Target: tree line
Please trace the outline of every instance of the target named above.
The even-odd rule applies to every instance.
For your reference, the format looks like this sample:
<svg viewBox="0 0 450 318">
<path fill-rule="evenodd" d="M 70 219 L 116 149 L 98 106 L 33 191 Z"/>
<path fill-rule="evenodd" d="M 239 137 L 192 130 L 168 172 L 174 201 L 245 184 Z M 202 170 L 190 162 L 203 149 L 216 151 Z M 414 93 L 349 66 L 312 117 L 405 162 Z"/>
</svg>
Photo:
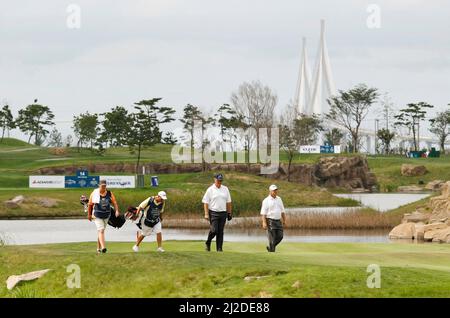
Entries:
<svg viewBox="0 0 450 318">
<path fill-rule="evenodd" d="M 63 140 L 61 134 L 55 127 L 55 116 L 48 106 L 39 104 L 37 100 L 19 111 L 15 119 L 8 104 L 4 105 L 0 112 L 1 142 L 12 129 L 20 129 L 28 138 L 28 143 L 32 142 L 36 145 L 54 147 L 71 146 L 75 141 L 78 152 L 85 148 L 101 154 L 111 147 L 128 147 L 130 151 L 137 156 L 136 167 L 140 165 L 141 151 L 145 148 L 159 143 L 172 144 L 184 142 L 192 149 L 198 148 L 203 151 L 213 139 L 220 137 L 220 151 L 244 149 L 249 159 L 251 148 L 258 150 L 260 138 L 259 128 L 278 127 L 280 132 L 280 148 L 286 152 L 290 163 L 301 145 L 308 145 L 316 143 L 318 136 L 322 134 L 324 142 L 333 145 L 341 145 L 345 139 L 344 151 L 358 153 L 361 149 L 361 127 L 368 114 L 373 112 L 373 105 L 380 100 L 382 106 L 381 119 L 386 121 L 385 127 L 378 129 L 376 134 L 381 146 L 380 152 L 388 154 L 392 152 L 391 145 L 392 141 L 403 129 L 412 139 L 415 151 L 419 149 L 420 125 L 426 118 L 427 110 L 435 107 L 425 102 L 411 103 L 396 112 L 388 100 L 381 100 L 378 89 L 360 84 L 346 91 L 341 90 L 327 101 L 331 110 L 322 117 L 300 113 L 295 105 L 288 103 L 279 116 L 275 116 L 275 108 L 278 102 L 277 94 L 269 87 L 259 81 L 243 82 L 231 95 L 230 103 L 225 103 L 208 112 L 193 104 L 188 104 L 184 107 L 180 118 L 175 118 L 176 111 L 173 107 L 161 106 L 161 98 L 153 98 L 139 101 L 133 104 L 131 111 L 125 106 L 116 106 L 103 113 L 94 113 L 86 112 L 73 117 L 72 129 L 76 140 L 70 135 Z M 430 132 L 438 137 L 442 151 L 449 135 L 450 109 L 437 114 L 430 121 Z M 177 120 L 182 124 L 185 134 L 178 140 L 172 131 L 163 132 L 160 126 Z M 210 133 L 211 128 L 216 128 L 218 137 Z M 196 131 L 200 132 L 200 136 L 195 136 Z M 335 127 L 325 123 L 335 123 Z"/>
</svg>

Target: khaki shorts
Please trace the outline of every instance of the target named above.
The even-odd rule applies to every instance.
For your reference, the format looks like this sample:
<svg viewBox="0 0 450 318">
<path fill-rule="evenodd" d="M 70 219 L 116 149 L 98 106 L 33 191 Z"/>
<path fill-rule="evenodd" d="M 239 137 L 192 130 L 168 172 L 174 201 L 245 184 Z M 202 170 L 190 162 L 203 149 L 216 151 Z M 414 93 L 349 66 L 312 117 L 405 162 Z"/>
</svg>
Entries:
<svg viewBox="0 0 450 318">
<path fill-rule="evenodd" d="M 142 230 L 139 232 L 144 236 L 148 236 L 152 234 L 152 233 L 156 233 L 157 234 L 162 232 L 162 227 L 161 222 L 159 222 L 153 227 L 149 227 L 142 223 Z"/>
<path fill-rule="evenodd" d="M 94 218 L 94 222 L 98 231 L 103 230 L 105 230 L 107 226 L 109 219 L 109 218 L 106 219 Z"/>
</svg>

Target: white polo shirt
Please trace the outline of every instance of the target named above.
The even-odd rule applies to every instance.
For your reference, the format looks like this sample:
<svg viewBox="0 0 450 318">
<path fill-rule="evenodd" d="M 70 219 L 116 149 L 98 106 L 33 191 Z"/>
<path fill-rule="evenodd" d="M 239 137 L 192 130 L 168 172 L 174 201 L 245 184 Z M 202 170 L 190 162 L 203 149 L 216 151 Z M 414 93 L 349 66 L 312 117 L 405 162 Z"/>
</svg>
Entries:
<svg viewBox="0 0 450 318">
<path fill-rule="evenodd" d="M 286 212 L 285 211 L 284 206 L 282 200 L 279 196 L 276 196 L 276 198 L 274 198 L 270 195 L 264 199 L 262 203 L 261 211 L 261 215 L 265 215 L 266 217 L 271 219 L 280 220 L 281 218 L 281 214 Z"/>
<path fill-rule="evenodd" d="M 228 187 L 222 185 L 218 189 L 214 183 L 207 190 L 203 197 L 202 202 L 208 204 L 209 210 L 217 212 L 221 212 L 226 211 L 226 204 L 231 202 L 231 198 L 230 193 Z"/>
</svg>

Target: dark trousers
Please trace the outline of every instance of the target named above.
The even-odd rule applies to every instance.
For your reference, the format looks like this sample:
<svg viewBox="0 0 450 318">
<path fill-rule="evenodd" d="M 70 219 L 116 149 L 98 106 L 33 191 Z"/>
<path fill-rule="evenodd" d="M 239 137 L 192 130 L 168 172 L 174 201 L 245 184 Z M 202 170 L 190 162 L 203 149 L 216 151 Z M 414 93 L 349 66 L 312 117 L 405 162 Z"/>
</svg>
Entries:
<svg viewBox="0 0 450 318">
<path fill-rule="evenodd" d="M 275 252 L 275 249 L 278 244 L 282 241 L 283 237 L 283 228 L 281 220 L 269 219 L 267 219 L 267 223 L 269 246 L 269 251 L 271 252 Z"/>
<path fill-rule="evenodd" d="M 223 243 L 224 229 L 225 224 L 227 219 L 227 215 L 226 211 L 222 212 L 217 212 L 213 211 L 209 210 L 210 229 L 206 243 L 210 245 L 213 238 L 216 237 L 216 249 L 218 250 L 222 250 Z"/>
</svg>

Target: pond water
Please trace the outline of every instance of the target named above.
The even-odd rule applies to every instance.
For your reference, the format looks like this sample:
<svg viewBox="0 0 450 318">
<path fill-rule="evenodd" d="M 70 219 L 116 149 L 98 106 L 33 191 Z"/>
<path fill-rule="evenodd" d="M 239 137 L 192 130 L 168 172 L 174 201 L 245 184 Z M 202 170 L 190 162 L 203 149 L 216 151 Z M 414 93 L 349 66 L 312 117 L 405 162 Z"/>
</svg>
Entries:
<svg viewBox="0 0 450 318">
<path fill-rule="evenodd" d="M 94 224 L 84 220 L 64 219 L 66 220 L 0 220 L 0 233 L 6 240 L 6 244 L 37 244 L 79 242 L 96 241 L 96 229 Z M 388 231 L 353 231 L 311 230 L 285 230 L 284 242 L 389 242 L 387 237 Z M 266 232 L 261 229 L 244 230 L 238 229 L 225 229 L 225 241 L 236 242 L 265 242 L 266 238 Z M 205 240 L 208 230 L 206 229 L 199 230 L 185 229 L 163 229 L 163 240 Z M 107 241 L 124 241 L 131 242 L 135 240 L 137 227 L 129 221 L 121 229 L 107 228 L 106 233 Z M 147 241 L 155 241 L 155 235 L 145 239 Z"/>
<path fill-rule="evenodd" d="M 0 220 L 0 237 L 6 240 L 6 244 L 39 244 L 96 241 L 96 229 L 94 223 L 90 223 L 85 219 L 50 219 L 48 220 Z M 388 238 L 389 230 L 349 230 L 345 231 L 327 230 L 295 230 L 287 229 L 285 233 L 284 241 L 289 242 L 373 242 L 382 243 L 391 242 Z M 350 194 L 335 194 L 339 197 L 350 198 L 361 202 L 363 206 L 367 206 L 382 212 L 422 199 L 430 195 L 429 193 L 417 193 L 413 194 L 401 193 L 390 194 L 368 193 L 354 193 Z M 261 229 L 226 229 L 225 241 L 244 242 L 266 242 L 266 232 Z M 205 240 L 208 229 L 163 229 L 163 240 Z M 132 222 L 128 222 L 119 230 L 112 228 L 107 229 L 106 236 L 108 241 L 126 241 L 131 242 L 135 241 L 137 227 Z M 285 211 L 290 214 L 309 213 L 340 213 L 359 210 L 360 207 L 307 207 L 303 208 L 290 208 Z M 146 241 L 154 241 L 155 237 L 146 238 Z M 237 222 L 238 217 L 232 221 Z"/>
<path fill-rule="evenodd" d="M 353 193 L 349 194 L 336 194 L 334 195 L 343 198 L 348 198 L 359 201 L 363 205 L 379 211 L 381 212 L 385 212 L 399 207 L 422 199 L 428 197 L 431 193 Z"/>
<path fill-rule="evenodd" d="M 297 214 L 316 213 L 336 213 L 353 212 L 361 209 L 361 207 L 303 207 L 299 208 L 285 208 L 286 213 L 291 214 Z"/>
</svg>

